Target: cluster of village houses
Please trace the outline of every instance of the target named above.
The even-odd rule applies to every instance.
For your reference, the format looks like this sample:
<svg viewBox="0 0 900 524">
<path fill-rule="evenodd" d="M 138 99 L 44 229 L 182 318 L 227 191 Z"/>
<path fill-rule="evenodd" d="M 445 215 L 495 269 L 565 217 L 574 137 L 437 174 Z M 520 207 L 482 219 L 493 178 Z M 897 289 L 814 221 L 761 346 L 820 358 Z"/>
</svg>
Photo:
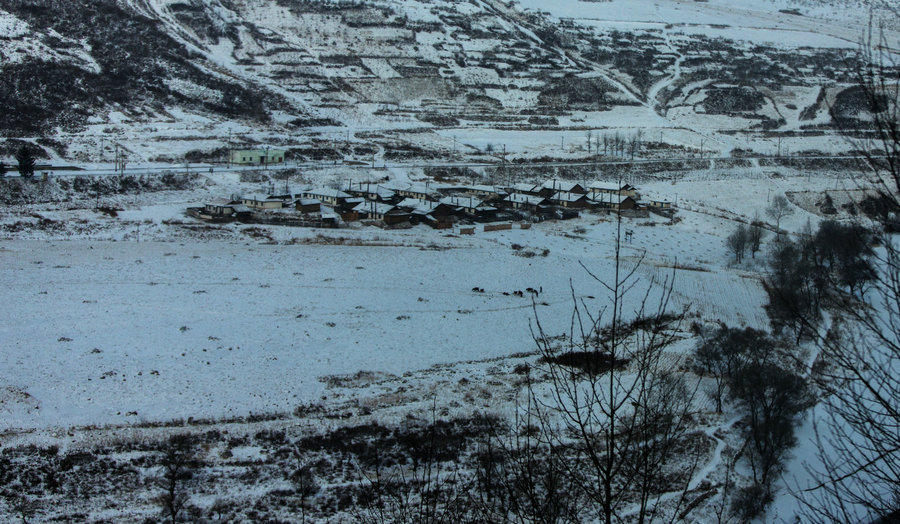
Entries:
<svg viewBox="0 0 900 524">
<path fill-rule="evenodd" d="M 488 222 L 513 219 L 536 220 L 577 217 L 580 210 L 623 213 L 637 215 L 653 211 L 665 214 L 673 212 L 669 201 L 642 202 L 634 186 L 597 181 L 587 186 L 571 181 L 550 180 L 540 184 L 519 183 L 511 186 L 410 184 L 392 186 L 366 182 L 349 183 L 342 189 L 325 188 L 304 190 L 295 194 L 246 195 L 226 201 L 209 203 L 201 208 L 189 208 L 188 213 L 198 218 L 211 221 L 264 221 L 285 213 L 318 225 L 328 225 L 363 220 L 391 225 L 423 223 L 439 229 L 452 227 L 455 222 Z"/>
</svg>

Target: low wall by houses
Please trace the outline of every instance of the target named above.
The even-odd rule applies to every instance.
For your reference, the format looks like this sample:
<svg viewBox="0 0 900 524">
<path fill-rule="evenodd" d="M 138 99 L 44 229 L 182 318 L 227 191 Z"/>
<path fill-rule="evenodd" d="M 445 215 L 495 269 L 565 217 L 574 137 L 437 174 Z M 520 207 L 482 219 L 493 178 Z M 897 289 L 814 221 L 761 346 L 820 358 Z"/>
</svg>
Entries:
<svg viewBox="0 0 900 524">
<path fill-rule="evenodd" d="M 299 227 L 332 228 L 337 228 L 338 226 L 334 221 L 314 220 L 289 217 L 266 217 L 257 215 L 253 217 L 242 221 L 243 223 L 254 224 Z"/>
<path fill-rule="evenodd" d="M 650 212 L 665 218 L 672 219 L 675 214 L 675 210 L 670 208 L 671 209 L 663 209 L 651 207 L 652 208 L 647 208 Z"/>
<path fill-rule="evenodd" d="M 627 209 L 620 211 L 621 216 L 628 218 L 648 218 L 650 214 L 649 210 L 645 209 Z"/>
</svg>

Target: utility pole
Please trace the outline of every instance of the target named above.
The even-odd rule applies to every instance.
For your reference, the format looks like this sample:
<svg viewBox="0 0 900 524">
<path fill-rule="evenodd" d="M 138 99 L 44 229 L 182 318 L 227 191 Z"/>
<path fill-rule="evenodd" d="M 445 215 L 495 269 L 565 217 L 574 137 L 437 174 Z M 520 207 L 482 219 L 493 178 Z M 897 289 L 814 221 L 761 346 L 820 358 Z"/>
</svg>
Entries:
<svg viewBox="0 0 900 524">
<path fill-rule="evenodd" d="M 507 153 L 506 148 L 506 144 L 503 144 L 502 162 L 501 165 L 502 169 L 502 173 L 501 177 L 507 179 L 507 185 L 509 185 L 508 172 L 507 174 L 506 163 L 506 155 Z"/>
</svg>

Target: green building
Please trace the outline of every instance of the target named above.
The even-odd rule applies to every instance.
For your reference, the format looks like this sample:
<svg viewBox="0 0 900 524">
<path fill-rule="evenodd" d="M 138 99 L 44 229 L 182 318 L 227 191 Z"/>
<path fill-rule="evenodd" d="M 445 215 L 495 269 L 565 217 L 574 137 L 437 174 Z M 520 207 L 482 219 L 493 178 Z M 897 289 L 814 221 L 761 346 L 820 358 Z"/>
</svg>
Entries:
<svg viewBox="0 0 900 524">
<path fill-rule="evenodd" d="M 260 149 L 230 150 L 230 162 L 236 164 L 254 164 L 263 165 L 283 163 L 285 158 L 285 149 L 264 148 Z"/>
</svg>

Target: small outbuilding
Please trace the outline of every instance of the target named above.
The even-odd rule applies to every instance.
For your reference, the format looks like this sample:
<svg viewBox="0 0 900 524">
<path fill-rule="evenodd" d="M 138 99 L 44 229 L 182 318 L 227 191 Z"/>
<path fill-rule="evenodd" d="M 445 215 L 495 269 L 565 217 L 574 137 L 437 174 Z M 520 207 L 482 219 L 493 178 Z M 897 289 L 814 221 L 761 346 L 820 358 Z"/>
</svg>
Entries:
<svg viewBox="0 0 900 524">
<path fill-rule="evenodd" d="M 243 204 L 226 201 L 217 201 L 205 204 L 202 208 L 188 208 L 188 214 L 200 219 L 215 222 L 225 222 L 235 220 L 244 220 L 249 219 L 252 215 L 252 210 Z"/>
<path fill-rule="evenodd" d="M 316 199 L 301 198 L 296 200 L 295 205 L 297 211 L 304 214 L 309 213 L 317 213 L 321 211 L 321 202 Z"/>
</svg>

